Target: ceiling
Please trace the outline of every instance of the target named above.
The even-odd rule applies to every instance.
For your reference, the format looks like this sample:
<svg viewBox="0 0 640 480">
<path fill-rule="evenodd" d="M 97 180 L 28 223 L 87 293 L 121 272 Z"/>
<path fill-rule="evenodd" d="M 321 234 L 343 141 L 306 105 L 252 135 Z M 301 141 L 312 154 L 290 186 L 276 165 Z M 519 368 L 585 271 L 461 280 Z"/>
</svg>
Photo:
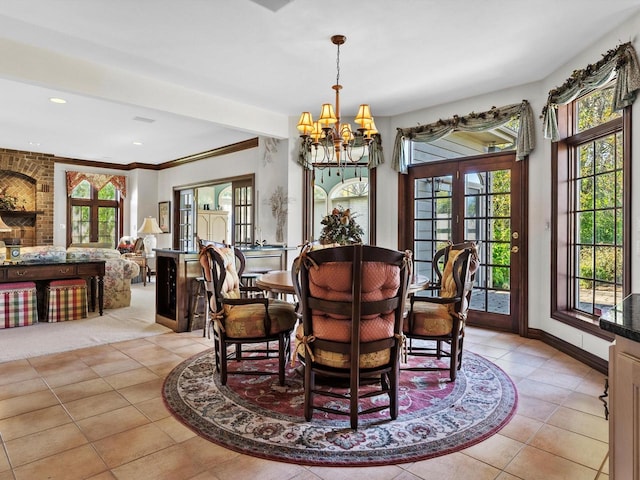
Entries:
<svg viewBox="0 0 640 480">
<path fill-rule="evenodd" d="M 306 109 L 317 115 L 321 103 L 332 101 L 336 72 L 336 49 L 329 39 L 334 33 L 348 36 L 340 52 L 341 99 L 343 115 L 354 115 L 359 103 L 370 103 L 374 116 L 390 116 L 539 80 L 550 74 L 598 38 L 640 11 L 639 0 L 375 0 L 362 1 L 254 0 L 0 0 L 0 147 L 53 154 L 58 156 L 119 164 L 143 163 L 158 164 L 262 135 L 287 137 L 290 119 Z M 51 104 L 50 97 L 64 98 L 67 104 Z"/>
</svg>

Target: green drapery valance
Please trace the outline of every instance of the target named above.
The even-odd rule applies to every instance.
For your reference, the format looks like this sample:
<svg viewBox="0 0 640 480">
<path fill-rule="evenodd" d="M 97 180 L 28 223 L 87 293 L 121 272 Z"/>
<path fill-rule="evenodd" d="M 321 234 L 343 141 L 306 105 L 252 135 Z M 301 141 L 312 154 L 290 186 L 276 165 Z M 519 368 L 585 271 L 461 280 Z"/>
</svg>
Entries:
<svg viewBox="0 0 640 480">
<path fill-rule="evenodd" d="M 478 132 L 491 129 L 506 123 L 516 116 L 520 119 L 516 147 L 516 158 L 522 161 L 534 148 L 534 142 L 533 116 L 530 104 L 526 99 L 519 104 L 508 105 L 499 108 L 493 107 L 488 111 L 479 113 L 473 112 L 466 116 L 460 117 L 456 115 L 448 120 L 439 120 L 435 123 L 409 128 L 398 128 L 394 145 L 392 161 L 392 168 L 401 173 L 407 173 L 408 165 L 407 151 L 404 147 L 404 141 L 409 140 L 426 143 L 431 142 L 443 137 L 447 134 L 455 131 Z"/>
<path fill-rule="evenodd" d="M 368 168 L 372 169 L 384 163 L 384 159 L 381 138 L 379 134 L 373 135 L 373 138 L 369 145 L 369 155 Z M 309 170 L 313 169 L 314 146 L 312 146 L 310 152 L 305 146 L 305 141 L 301 137 L 299 144 L 298 159 L 298 163 L 305 168 Z M 356 137 L 354 147 L 358 147 L 363 145 L 362 137 Z M 323 147 L 319 147 L 320 150 Z"/>
<path fill-rule="evenodd" d="M 557 113 L 557 107 L 569 103 L 579 96 L 610 81 L 613 75 L 617 72 L 614 90 L 613 110 L 618 110 L 633 104 L 640 86 L 640 68 L 635 50 L 631 43 L 624 43 L 606 53 L 601 60 L 594 64 L 590 64 L 584 69 L 574 71 L 563 85 L 549 92 L 547 103 L 542 112 L 544 137 L 553 141 L 558 141 L 560 137 L 558 128 Z"/>
</svg>

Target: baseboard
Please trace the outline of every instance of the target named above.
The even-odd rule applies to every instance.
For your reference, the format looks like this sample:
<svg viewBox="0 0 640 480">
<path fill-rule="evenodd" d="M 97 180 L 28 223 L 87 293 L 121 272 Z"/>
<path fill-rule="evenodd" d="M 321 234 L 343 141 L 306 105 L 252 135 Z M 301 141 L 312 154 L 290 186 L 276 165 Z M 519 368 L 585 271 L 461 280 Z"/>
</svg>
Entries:
<svg viewBox="0 0 640 480">
<path fill-rule="evenodd" d="M 542 330 L 532 328 L 528 328 L 527 337 L 539 340 L 553 347 L 577 360 L 606 375 L 608 374 L 608 361 L 601 358 L 575 346 L 561 339 Z"/>
</svg>

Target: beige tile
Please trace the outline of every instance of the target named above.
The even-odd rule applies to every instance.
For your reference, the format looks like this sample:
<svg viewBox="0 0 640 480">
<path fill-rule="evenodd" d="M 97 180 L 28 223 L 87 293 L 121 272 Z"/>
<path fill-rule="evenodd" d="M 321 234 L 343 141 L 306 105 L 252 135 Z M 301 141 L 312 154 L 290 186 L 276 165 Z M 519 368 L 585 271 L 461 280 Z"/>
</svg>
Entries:
<svg viewBox="0 0 640 480">
<path fill-rule="evenodd" d="M 135 369 L 104 377 L 105 380 L 116 389 L 121 389 L 129 386 L 156 380 L 159 378 L 156 374 L 144 367 Z"/>
<path fill-rule="evenodd" d="M 184 359 L 186 359 L 203 351 L 207 350 L 211 348 L 211 346 L 204 345 L 202 344 L 196 343 L 191 345 L 180 347 L 173 350 L 174 353 L 180 356 Z"/>
<path fill-rule="evenodd" d="M 78 421 L 79 426 L 90 441 L 94 441 L 118 433 L 149 423 L 149 420 L 133 406 L 129 406 L 90 417 Z"/>
<path fill-rule="evenodd" d="M 458 452 L 452 454 L 414 463 L 411 467 L 406 470 L 425 479 L 432 478 L 440 480 L 458 480 L 463 479 L 486 480 L 492 480 L 497 476 L 500 471 L 493 467 L 462 453 Z"/>
<path fill-rule="evenodd" d="M 604 418 L 564 407 L 559 407 L 552 415 L 546 423 L 560 428 L 593 438 L 602 442 L 608 442 L 609 436 L 609 423 Z"/>
<path fill-rule="evenodd" d="M 100 363 L 90 366 L 97 374 L 103 377 L 113 375 L 131 370 L 139 369 L 141 366 L 138 362 L 130 358 L 125 356 L 124 358 L 117 360 L 108 362 Z"/>
<path fill-rule="evenodd" d="M 175 443 L 169 436 L 156 426 L 152 424 L 148 424 L 113 435 L 97 441 L 93 444 L 101 457 L 107 464 L 111 468 L 127 463 L 162 449 L 166 448 Z M 126 449 L 122 447 L 126 445 Z"/>
<path fill-rule="evenodd" d="M 529 445 L 588 467 L 597 471 L 600 467 L 608 451 L 608 444 L 579 434 L 575 433 L 550 425 L 544 425 L 536 434 L 529 444 Z"/>
<path fill-rule="evenodd" d="M 58 400 L 49 389 L 31 393 L 17 397 L 8 398 L 0 401 L 0 419 L 6 418 L 37 410 L 59 404 Z"/>
<path fill-rule="evenodd" d="M 35 378 L 39 378 L 39 374 L 31 365 L 27 360 L 18 360 L 15 361 L 0 363 L 0 385 L 5 385 Z"/>
<path fill-rule="evenodd" d="M 52 388 L 58 387 L 96 378 L 99 376 L 88 366 L 84 365 L 73 370 L 61 373 L 50 373 L 46 378 L 47 384 Z"/>
<path fill-rule="evenodd" d="M 500 430 L 500 434 L 522 443 L 528 442 L 544 423 L 533 418 L 530 418 L 523 415 L 516 414 L 512 418 L 509 423 Z"/>
<path fill-rule="evenodd" d="M 601 400 L 597 396 L 587 395 L 577 392 L 573 392 L 563 401 L 562 405 L 569 408 L 591 414 L 592 415 L 600 416 L 604 418 L 604 406 Z"/>
<path fill-rule="evenodd" d="M 552 403 L 536 398 L 519 395 L 518 402 L 517 413 L 524 416 L 537 420 L 544 423 L 559 406 L 554 403 Z"/>
<path fill-rule="evenodd" d="M 140 402 L 135 404 L 136 408 L 139 410 L 151 420 L 154 421 L 162 419 L 170 416 L 171 412 L 167 408 L 164 403 L 164 399 L 161 396 L 154 398 Z"/>
<path fill-rule="evenodd" d="M 101 365 L 106 365 L 112 363 L 126 361 L 131 361 L 131 359 L 125 354 L 109 345 L 108 348 L 94 347 L 97 350 L 88 349 L 83 356 L 82 352 L 79 355 L 84 363 L 91 367 L 95 367 Z"/>
<path fill-rule="evenodd" d="M 45 390 L 49 390 L 47 384 L 39 377 L 3 385 L 0 389 L 0 401 L 10 398 Z"/>
<path fill-rule="evenodd" d="M 148 382 L 142 383 L 119 389 L 119 393 L 131 403 L 136 403 L 155 398 L 161 398 L 164 379 L 157 376 L 154 380 Z"/>
<path fill-rule="evenodd" d="M 56 405 L 50 407 L 11 417 L 0 421 L 0 430 L 3 440 L 7 441 L 37 432 L 68 423 L 72 421 L 68 414 L 61 405 Z"/>
<path fill-rule="evenodd" d="M 483 441 L 480 443 L 461 451 L 463 453 L 499 469 L 502 470 L 515 456 L 523 447 L 523 443 L 512 439 L 506 436 L 500 434 L 496 434 Z"/>
<path fill-rule="evenodd" d="M 102 378 L 94 378 L 92 379 L 83 381 L 62 386 L 54 389 L 55 394 L 58 396 L 63 403 L 71 402 L 75 400 L 92 396 L 107 392 L 114 389 Z"/>
<path fill-rule="evenodd" d="M 15 480 L 15 477 L 12 471 L 8 470 L 3 472 L 1 470 L 0 473 L 0 480 Z"/>
<path fill-rule="evenodd" d="M 66 403 L 65 406 L 71 415 L 76 421 L 124 407 L 129 405 L 129 402 L 116 391 L 111 391 Z"/>
<path fill-rule="evenodd" d="M 520 478 L 530 480 L 593 480 L 596 475 L 596 471 L 587 467 L 575 463 L 568 460 L 530 446 L 527 446 L 518 454 L 510 464 L 506 466 L 505 471 Z"/>
<path fill-rule="evenodd" d="M 554 386 L 527 378 L 517 383 L 517 388 L 519 395 L 532 397 L 556 404 L 562 404 L 572 392 L 570 389 Z"/>
<path fill-rule="evenodd" d="M 510 351 L 500 358 L 509 361 L 514 362 L 536 367 L 539 367 L 545 363 L 546 359 L 545 357 L 534 355 L 527 353 L 514 351 Z"/>
<path fill-rule="evenodd" d="M 544 366 L 537 369 L 527 376 L 528 379 L 547 384 L 573 390 L 583 381 L 584 377 L 583 375 L 577 375 L 561 372 Z"/>
<path fill-rule="evenodd" d="M 3 472 L 10 470 L 11 466 L 10 464 L 4 448 L 0 448 L 0 473 Z"/>
<path fill-rule="evenodd" d="M 14 467 L 23 465 L 88 443 L 86 438 L 75 424 L 70 423 L 8 441 L 6 445 L 12 463 Z"/>
<path fill-rule="evenodd" d="M 166 480 L 189 479 L 206 470 L 203 466 L 189 458 L 186 451 L 182 445 L 175 445 L 165 449 L 143 457 L 113 469 L 112 471 L 118 480 Z"/>
<path fill-rule="evenodd" d="M 230 460 L 239 458 L 240 454 L 234 451 L 225 448 L 211 442 L 199 436 L 194 436 L 180 444 L 184 450 L 186 455 L 195 462 L 203 466 L 203 470 L 207 470 L 214 466 Z"/>
<path fill-rule="evenodd" d="M 63 452 L 59 454 L 50 456 L 29 464 L 19 467 L 15 469 L 16 480 L 54 479 L 67 480 L 81 480 L 93 476 L 106 470 L 106 466 L 90 445 L 85 445 Z"/>
<path fill-rule="evenodd" d="M 168 416 L 154 423 L 159 427 L 173 439 L 177 442 L 182 442 L 197 435 L 190 429 L 177 420 L 173 416 Z"/>
<path fill-rule="evenodd" d="M 105 471 L 94 476 L 92 476 L 86 479 L 87 480 L 117 480 L 115 476 L 109 471 Z"/>
<path fill-rule="evenodd" d="M 238 457 L 215 466 L 212 471 L 221 480 L 233 480 L 239 478 L 259 478 L 262 480 L 278 480 L 302 473 L 305 469 L 300 466 L 267 460 L 249 456 L 242 455 Z M 394 478 L 390 476 L 386 478 Z"/>
<path fill-rule="evenodd" d="M 493 360 L 493 362 L 503 370 L 508 375 L 512 377 L 525 377 L 529 375 L 535 371 L 538 367 L 534 366 L 511 361 L 502 358 Z"/>
<path fill-rule="evenodd" d="M 338 467 L 309 467 L 308 471 L 314 475 L 324 480 L 374 480 L 395 479 L 402 471 L 399 466 L 390 465 L 378 467 L 346 467 L 342 468 Z"/>
<path fill-rule="evenodd" d="M 465 348 L 472 352 L 482 356 L 493 360 L 501 358 L 508 354 L 510 350 L 501 348 L 494 346 L 482 344 L 474 344 Z"/>
</svg>

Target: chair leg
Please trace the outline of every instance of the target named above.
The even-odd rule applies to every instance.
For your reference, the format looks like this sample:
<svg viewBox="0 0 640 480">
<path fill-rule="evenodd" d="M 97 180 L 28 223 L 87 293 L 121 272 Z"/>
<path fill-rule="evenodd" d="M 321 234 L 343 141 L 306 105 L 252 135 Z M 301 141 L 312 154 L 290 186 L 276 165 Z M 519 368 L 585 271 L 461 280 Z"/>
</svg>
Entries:
<svg viewBox="0 0 640 480">
<path fill-rule="evenodd" d="M 278 347 L 278 364 L 279 362 L 278 370 L 279 382 L 280 386 L 285 386 L 285 368 L 287 360 L 286 351 L 286 336 L 289 335 L 289 332 L 279 334 Z"/>
<path fill-rule="evenodd" d="M 308 359 L 307 360 L 304 370 L 304 416 L 306 421 L 311 421 L 313 413 L 313 394 L 312 390 L 315 389 L 315 375 L 310 366 L 312 360 Z"/>
<path fill-rule="evenodd" d="M 395 366 L 389 374 L 389 393 L 390 417 L 393 421 L 398 417 L 398 413 L 399 409 L 398 404 L 399 378 L 399 365 L 397 362 Z"/>
</svg>

